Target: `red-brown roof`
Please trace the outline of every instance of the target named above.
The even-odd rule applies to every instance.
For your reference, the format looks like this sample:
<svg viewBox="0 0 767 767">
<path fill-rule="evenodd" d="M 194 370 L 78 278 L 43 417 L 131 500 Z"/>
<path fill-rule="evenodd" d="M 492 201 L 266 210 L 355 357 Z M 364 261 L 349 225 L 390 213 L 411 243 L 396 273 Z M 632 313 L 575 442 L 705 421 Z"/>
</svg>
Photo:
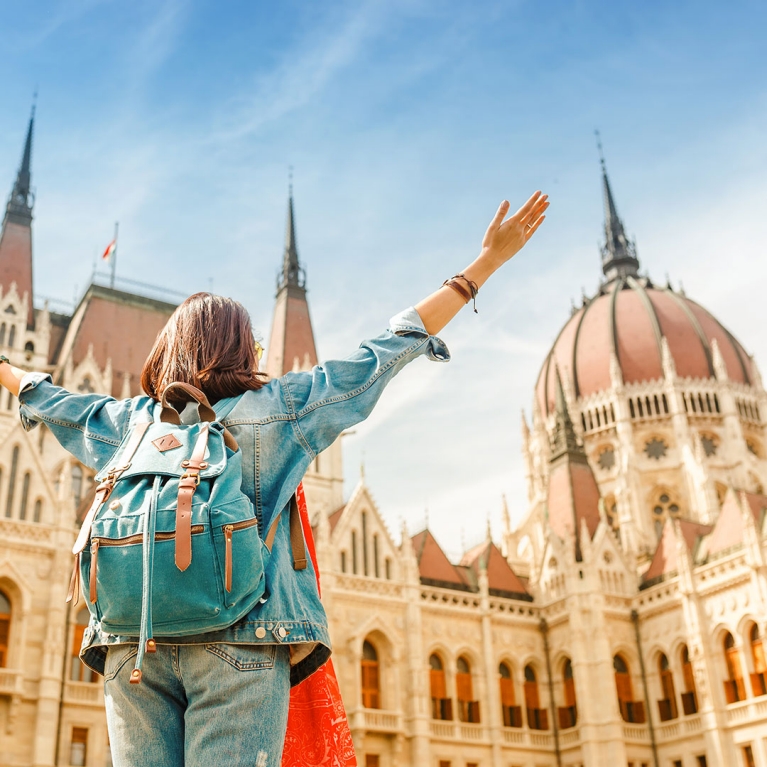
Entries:
<svg viewBox="0 0 767 767">
<path fill-rule="evenodd" d="M 140 374 L 145 360 L 161 330 L 176 307 L 172 304 L 96 285 L 91 285 L 74 314 L 63 347 L 64 358 L 58 361 L 62 364 L 70 356 L 75 367 L 83 361 L 92 346 L 95 359 L 101 369 L 111 358 L 113 374 L 112 395 L 116 397 L 122 396 L 124 373 L 130 374 L 130 387 L 131 397 L 141 393 Z"/>
<path fill-rule="evenodd" d="M 343 505 L 329 515 L 328 519 L 331 532 L 334 530 L 340 519 L 347 505 Z"/>
<path fill-rule="evenodd" d="M 465 553 L 460 564 L 471 569 L 477 578 L 482 563 L 486 567 L 488 579 L 488 586 L 491 592 L 501 595 L 508 594 L 527 594 L 527 590 L 506 559 L 496 545 L 490 541 L 486 541 Z"/>
<path fill-rule="evenodd" d="M 297 359 L 299 368 L 311 367 L 317 364 L 317 355 L 307 301 L 304 289 L 288 286 L 280 291 L 276 300 L 270 337 L 267 352 L 266 372 L 273 377 L 280 377 L 293 369 Z"/>
<path fill-rule="evenodd" d="M 429 530 L 424 530 L 411 538 L 412 543 L 418 564 L 421 579 L 432 583 L 465 588 L 469 585 L 468 581 L 450 561 Z"/>
<path fill-rule="evenodd" d="M 18 295 L 23 299 L 25 292 L 28 296 L 28 310 L 27 325 L 31 327 L 34 323 L 32 280 L 32 244 L 30 227 L 13 221 L 6 220 L 0 233 L 0 285 L 5 294 L 10 290 L 12 283 L 16 283 Z"/>
<path fill-rule="evenodd" d="M 741 509 L 748 509 L 752 514 L 757 525 L 761 524 L 763 511 L 767 508 L 767 497 L 738 490 L 728 492 L 722 505 L 721 511 L 707 542 L 707 553 L 709 557 L 727 551 L 744 543 L 744 523 Z"/>
<path fill-rule="evenodd" d="M 587 463 L 566 459 L 555 462 L 552 466 L 549 480 L 547 501 L 549 526 L 563 541 L 580 534 L 581 520 L 585 520 L 589 533 L 593 537 L 599 523 L 599 507 L 600 493 L 591 468 Z"/>
<path fill-rule="evenodd" d="M 555 408 L 555 366 L 572 382 L 576 395 L 584 397 L 610 388 L 610 353 L 615 350 L 625 383 L 634 383 L 662 378 L 660 339 L 665 336 L 679 376 L 702 379 L 714 377 L 712 347 L 715 339 L 720 350 L 729 378 L 738 383 L 752 384 L 753 378 L 750 359 L 738 341 L 705 309 L 682 294 L 667 288 L 656 287 L 645 280 L 636 280 L 613 296 L 613 286 L 590 301 L 570 318 L 561 331 L 542 367 L 536 387 L 536 395 L 543 413 L 547 414 Z"/>
<path fill-rule="evenodd" d="M 643 576 L 645 582 L 667 575 L 672 575 L 678 571 L 678 554 L 675 534 L 672 520 L 667 520 L 650 566 Z M 678 521 L 682 535 L 689 551 L 695 554 L 698 541 L 713 530 L 712 526 L 698 523 L 688 520 L 680 519 Z"/>
</svg>

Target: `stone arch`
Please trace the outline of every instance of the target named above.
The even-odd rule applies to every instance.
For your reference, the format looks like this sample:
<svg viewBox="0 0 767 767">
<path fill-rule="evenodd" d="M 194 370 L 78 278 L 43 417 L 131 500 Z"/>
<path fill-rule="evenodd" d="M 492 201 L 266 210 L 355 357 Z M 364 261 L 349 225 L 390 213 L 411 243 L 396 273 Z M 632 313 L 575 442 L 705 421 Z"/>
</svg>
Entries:
<svg viewBox="0 0 767 767">
<path fill-rule="evenodd" d="M 22 668 L 24 651 L 27 619 L 32 605 L 31 591 L 19 574 L 13 564 L 6 560 L 0 566 L 0 589 L 8 600 L 10 607 L 10 619 L 8 627 L 7 646 L 3 665 L 8 668 Z"/>
</svg>

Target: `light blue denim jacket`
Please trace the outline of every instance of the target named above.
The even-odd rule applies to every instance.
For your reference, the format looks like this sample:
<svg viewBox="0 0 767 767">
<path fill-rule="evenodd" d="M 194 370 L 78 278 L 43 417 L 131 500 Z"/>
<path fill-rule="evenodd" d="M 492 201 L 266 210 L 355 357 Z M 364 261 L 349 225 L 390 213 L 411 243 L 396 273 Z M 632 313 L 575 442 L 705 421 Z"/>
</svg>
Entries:
<svg viewBox="0 0 767 767">
<path fill-rule="evenodd" d="M 243 454 L 243 491 L 254 503 L 260 531 L 267 529 L 276 510 L 285 508 L 314 457 L 332 444 L 344 430 L 367 418 L 388 382 L 408 363 L 422 354 L 433 360 L 449 361 L 450 355 L 442 340 L 428 334 L 416 310 L 411 308 L 391 318 L 388 332 L 365 342 L 348 358 L 320 365 L 307 372 L 291 372 L 256 391 L 216 403 L 215 411 L 236 439 Z M 296 684 L 321 666 L 330 655 L 330 641 L 326 616 L 319 598 L 313 566 L 297 571 L 293 569 L 289 537 L 288 513 L 283 513 L 266 571 L 267 600 L 256 605 L 245 617 L 228 628 L 190 637 L 156 638 L 159 643 L 275 643 L 291 645 L 291 684 Z M 130 426 L 140 416 L 151 415 L 157 403 L 146 395 L 120 401 L 100 394 L 74 394 L 52 384 L 49 375 L 31 372 L 21 381 L 20 410 L 23 427 L 28 430 L 40 422 L 45 423 L 64 447 L 88 467 L 99 470 L 111 459 Z M 107 645 L 138 641 L 134 638 L 106 633 L 93 618 L 84 635 L 81 657 L 86 664 L 103 675 Z"/>
</svg>

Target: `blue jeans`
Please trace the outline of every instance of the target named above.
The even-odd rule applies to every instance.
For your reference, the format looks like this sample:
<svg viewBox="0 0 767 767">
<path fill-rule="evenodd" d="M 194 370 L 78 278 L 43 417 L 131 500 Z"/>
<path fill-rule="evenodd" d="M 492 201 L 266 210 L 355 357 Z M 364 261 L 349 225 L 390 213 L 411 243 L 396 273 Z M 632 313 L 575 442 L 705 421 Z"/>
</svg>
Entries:
<svg viewBox="0 0 767 767">
<path fill-rule="evenodd" d="M 133 686 L 129 681 L 137 645 L 113 645 L 108 648 L 105 671 L 105 696 L 107 720 L 114 767 L 279 767 L 286 733 L 290 688 L 289 648 L 283 645 L 186 644 L 178 645 L 158 645 L 156 653 L 145 655 L 142 683 Z"/>
</svg>

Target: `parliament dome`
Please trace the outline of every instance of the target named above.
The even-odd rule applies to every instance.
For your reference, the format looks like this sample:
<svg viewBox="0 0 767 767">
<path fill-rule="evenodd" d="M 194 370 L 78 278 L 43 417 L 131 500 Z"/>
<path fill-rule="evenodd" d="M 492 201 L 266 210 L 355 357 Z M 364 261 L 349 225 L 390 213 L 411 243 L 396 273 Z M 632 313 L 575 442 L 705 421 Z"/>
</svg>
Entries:
<svg viewBox="0 0 767 767">
<path fill-rule="evenodd" d="M 751 359 L 739 342 L 710 312 L 678 290 L 653 284 L 648 277 L 640 276 L 635 244 L 626 237 L 622 221 L 618 216 L 603 161 L 602 172 L 605 213 L 605 243 L 602 249 L 602 266 L 605 279 L 596 296 L 584 300 L 561 330 L 543 364 L 536 385 L 536 399 L 544 417 L 554 410 L 557 368 L 569 383 L 576 398 L 585 398 L 612 387 L 611 360 L 617 362 L 624 383 L 629 385 L 663 378 L 663 338 L 667 342 L 669 355 L 680 378 L 699 379 L 715 378 L 716 348 L 729 380 L 738 384 L 753 385 L 755 374 Z"/>
</svg>

